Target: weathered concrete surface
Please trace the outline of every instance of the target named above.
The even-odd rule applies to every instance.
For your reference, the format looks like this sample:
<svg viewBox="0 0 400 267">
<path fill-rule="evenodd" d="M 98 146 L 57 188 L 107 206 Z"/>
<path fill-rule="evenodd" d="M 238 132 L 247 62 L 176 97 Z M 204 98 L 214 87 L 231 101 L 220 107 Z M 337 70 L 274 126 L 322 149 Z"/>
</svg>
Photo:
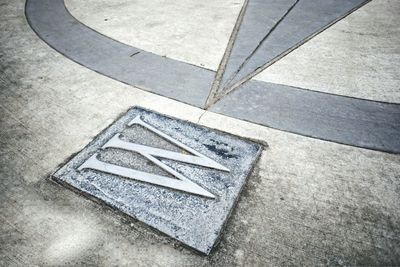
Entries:
<svg viewBox="0 0 400 267">
<path fill-rule="evenodd" d="M 373 0 L 320 34 L 259 74 L 255 78 L 263 81 L 289 85 L 343 95 L 373 100 L 400 103 L 400 55 L 399 51 L 400 35 L 400 2 L 396 0 Z"/>
<path fill-rule="evenodd" d="M 0 155 L 0 265 L 13 266 L 42 265 L 71 265 L 204 266 L 240 266 L 341 264 L 400 265 L 400 211 L 399 188 L 400 156 L 330 143 L 278 131 L 207 112 L 196 108 L 133 88 L 97 74 L 66 59 L 43 43 L 29 28 L 23 15 L 24 1 L 1 1 L 0 50 L 1 55 L 0 96 L 1 112 Z M 166 114 L 230 132 L 238 135 L 267 141 L 269 146 L 263 154 L 222 236 L 221 243 L 209 257 L 201 256 L 134 221 L 129 220 L 46 179 L 56 167 L 81 148 L 129 107 L 134 105 L 140 105 Z"/>
<path fill-rule="evenodd" d="M 91 0 L 87 1 L 71 0 L 66 0 L 66 5 L 69 11 L 80 21 L 92 28 L 108 36 L 132 46 L 137 47 L 156 54 L 165 56 L 214 70 L 216 70 L 223 55 L 235 22 L 244 0 L 212 0 L 198 1 L 188 0 L 166 1 L 161 0 L 151 1 L 144 0 L 134 1 L 123 1 Z"/>
</svg>

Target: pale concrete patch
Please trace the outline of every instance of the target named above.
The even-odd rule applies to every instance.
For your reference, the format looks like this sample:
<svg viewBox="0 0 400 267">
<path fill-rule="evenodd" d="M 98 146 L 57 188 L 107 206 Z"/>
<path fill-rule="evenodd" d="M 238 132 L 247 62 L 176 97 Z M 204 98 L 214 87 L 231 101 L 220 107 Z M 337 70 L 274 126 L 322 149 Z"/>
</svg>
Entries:
<svg viewBox="0 0 400 267">
<path fill-rule="evenodd" d="M 135 1 L 121 1 L 91 0 L 87 1 L 71 0 L 65 0 L 66 5 L 71 14 L 83 23 L 105 35 L 132 46 L 164 56 L 211 69 L 216 70 L 224 53 L 231 33 L 240 10 L 243 4 L 244 0 L 215 1 L 211 0 L 203 1 L 189 0 L 167 1 L 162 0 L 150 1 L 143 0 Z"/>
<path fill-rule="evenodd" d="M 288 85 L 337 94 L 380 101 L 400 103 L 400 52 L 399 48 L 400 38 L 400 2 L 396 0 L 374 0 L 337 23 L 256 76 L 255 79 L 270 82 Z"/>
</svg>

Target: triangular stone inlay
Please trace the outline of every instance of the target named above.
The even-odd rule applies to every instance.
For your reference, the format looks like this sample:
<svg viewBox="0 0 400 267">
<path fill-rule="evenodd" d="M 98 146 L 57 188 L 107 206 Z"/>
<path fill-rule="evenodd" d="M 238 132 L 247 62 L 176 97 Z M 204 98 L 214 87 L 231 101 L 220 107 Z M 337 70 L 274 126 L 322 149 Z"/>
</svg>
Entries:
<svg viewBox="0 0 400 267">
<path fill-rule="evenodd" d="M 221 97 L 290 51 L 302 44 L 316 34 L 368 1 L 369 0 L 258 0 L 249 0 L 243 19 L 235 40 L 224 70 L 218 70 L 223 72 L 218 88 L 213 88 L 218 92 L 213 94 Z"/>
</svg>

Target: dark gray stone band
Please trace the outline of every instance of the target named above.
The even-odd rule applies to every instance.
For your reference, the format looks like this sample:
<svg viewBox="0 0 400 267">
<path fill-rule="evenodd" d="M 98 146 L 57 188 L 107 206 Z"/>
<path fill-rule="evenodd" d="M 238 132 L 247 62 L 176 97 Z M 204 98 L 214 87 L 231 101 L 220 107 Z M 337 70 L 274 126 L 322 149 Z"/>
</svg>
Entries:
<svg viewBox="0 0 400 267">
<path fill-rule="evenodd" d="M 78 21 L 67 11 L 63 0 L 26 0 L 26 16 L 32 28 L 43 40 L 60 53 L 80 64 L 109 77 L 133 86 L 190 104 L 201 107 L 205 104 L 215 73 L 209 70 L 147 52 L 121 43 L 98 33 Z"/>
<path fill-rule="evenodd" d="M 254 81 L 249 81 L 211 107 L 213 111 L 278 129 L 325 140 L 377 150 L 395 153 L 400 153 L 400 105 L 383 103 L 333 95 L 286 86 Z M 204 107 L 215 73 L 206 69 L 150 53 L 121 43 L 105 36 L 85 26 L 68 13 L 62 0 L 27 0 L 26 13 L 30 25 L 39 36 L 52 47 L 67 57 L 99 73 L 128 84 L 199 107 Z"/>
<path fill-rule="evenodd" d="M 246 83 L 211 107 L 211 111 L 271 127 L 277 129 L 325 140 L 371 149 L 395 153 L 400 153 L 400 106 L 396 104 L 391 104 L 334 95 L 253 80 Z"/>
</svg>

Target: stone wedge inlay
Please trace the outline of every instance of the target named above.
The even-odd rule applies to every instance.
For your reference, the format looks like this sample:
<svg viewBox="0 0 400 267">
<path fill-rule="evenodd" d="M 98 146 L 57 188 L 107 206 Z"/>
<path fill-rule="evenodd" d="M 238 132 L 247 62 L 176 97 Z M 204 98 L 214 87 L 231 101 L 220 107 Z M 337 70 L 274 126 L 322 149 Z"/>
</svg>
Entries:
<svg viewBox="0 0 400 267">
<path fill-rule="evenodd" d="M 219 85 L 220 94 L 225 94 L 234 87 L 255 75 L 256 72 L 303 43 L 311 37 L 370 0 L 255 0 L 249 0 L 243 20 Z"/>
<path fill-rule="evenodd" d="M 268 1 L 262 0 L 250 0 L 247 4 L 244 16 L 235 40 L 225 68 L 223 76 L 220 82 L 220 87 L 224 87 L 232 80 L 239 69 L 254 52 L 261 43 L 263 39 L 267 36 L 279 21 L 285 14 L 297 1 L 295 0 L 272 0 Z"/>
<path fill-rule="evenodd" d="M 200 107 L 204 105 L 211 87 L 215 72 L 209 70 L 147 52 L 137 48 L 126 45 L 105 36 L 89 28 L 78 21 L 66 10 L 63 0 L 26 0 L 26 15 L 29 23 L 34 30 L 45 42 L 65 56 L 95 71 L 130 85 L 135 86 L 154 93 Z"/>
<path fill-rule="evenodd" d="M 101 200 L 107 204 L 125 213 L 207 255 L 211 250 L 219 236 L 225 223 L 235 204 L 251 170 L 261 152 L 262 148 L 259 144 L 217 131 L 135 107 L 130 110 L 100 134 L 88 145 L 65 165 L 52 175 L 55 180 L 69 185 L 81 192 Z"/>
</svg>

